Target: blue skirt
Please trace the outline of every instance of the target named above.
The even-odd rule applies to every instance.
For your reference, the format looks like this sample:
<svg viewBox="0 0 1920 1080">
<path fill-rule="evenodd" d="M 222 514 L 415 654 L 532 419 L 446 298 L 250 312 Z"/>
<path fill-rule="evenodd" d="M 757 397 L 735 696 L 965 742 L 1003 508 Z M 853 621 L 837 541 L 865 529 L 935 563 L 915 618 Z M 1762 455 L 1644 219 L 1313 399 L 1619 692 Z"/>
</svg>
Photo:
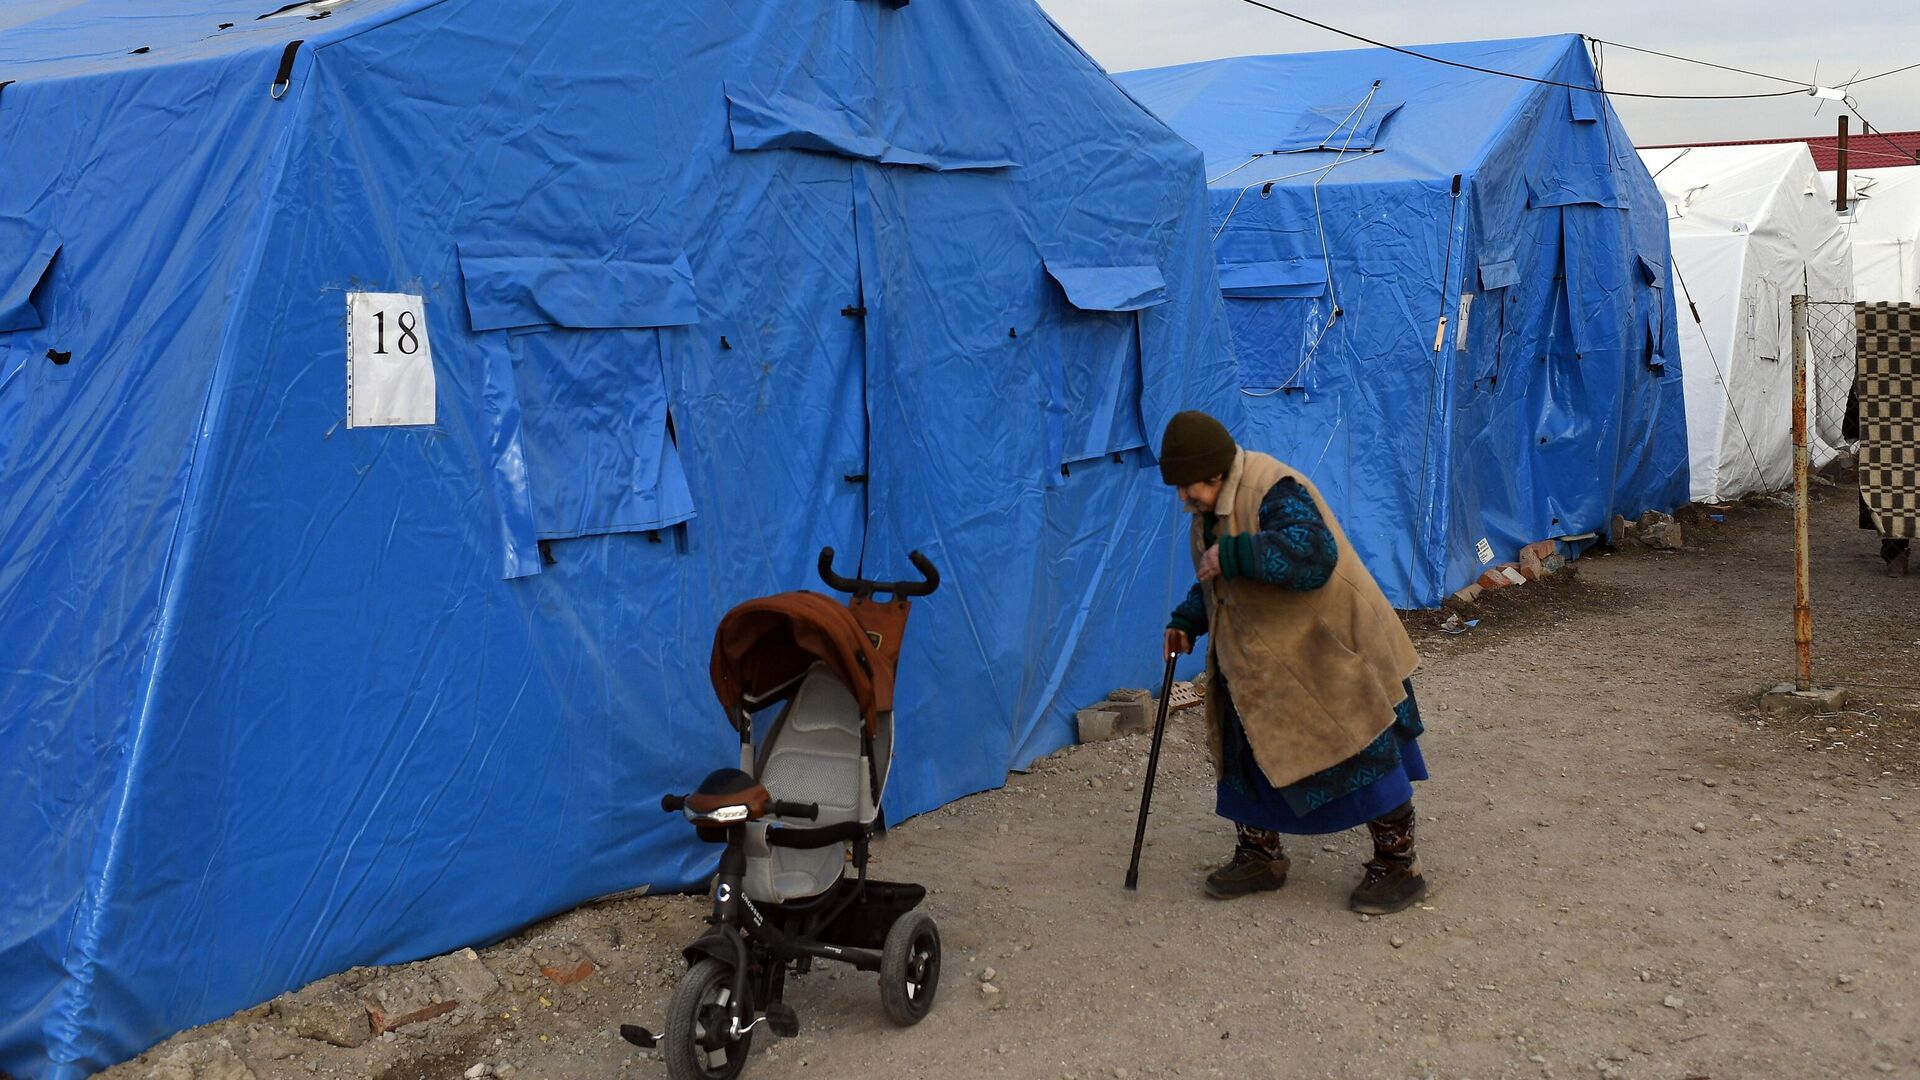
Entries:
<svg viewBox="0 0 1920 1080">
<path fill-rule="evenodd" d="M 1412 800 L 1412 782 L 1428 780 L 1428 772 L 1416 737 L 1403 739 L 1400 744 L 1400 765 L 1363 787 L 1336 798 L 1304 814 L 1295 814 L 1280 790 L 1271 786 L 1256 768 L 1245 792 L 1223 781 L 1217 785 L 1217 814 L 1239 824 L 1288 834 L 1303 835 L 1331 833 L 1353 828 L 1378 818 Z"/>
</svg>

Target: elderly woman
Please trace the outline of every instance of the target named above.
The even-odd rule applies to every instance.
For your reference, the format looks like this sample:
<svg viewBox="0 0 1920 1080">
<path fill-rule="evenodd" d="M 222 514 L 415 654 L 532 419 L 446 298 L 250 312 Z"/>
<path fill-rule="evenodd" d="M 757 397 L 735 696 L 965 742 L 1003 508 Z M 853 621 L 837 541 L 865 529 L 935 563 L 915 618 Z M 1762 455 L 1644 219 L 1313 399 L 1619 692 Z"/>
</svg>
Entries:
<svg viewBox="0 0 1920 1080">
<path fill-rule="evenodd" d="M 1195 638 L 1209 634 L 1207 701 L 1209 740 L 1218 775 L 1217 812 L 1237 825 L 1237 844 L 1231 860 L 1206 877 L 1205 892 L 1220 900 L 1282 887 L 1289 869 L 1281 835 L 1330 833 L 1366 824 L 1375 848 L 1349 904 L 1368 915 L 1398 912 L 1426 896 L 1426 884 L 1415 855 L 1412 782 L 1428 776 L 1416 739 L 1423 732 L 1409 677 L 1418 659 L 1401 622 L 1310 481 L 1272 456 L 1239 448 L 1221 423 L 1202 412 L 1182 412 L 1167 427 L 1159 466 L 1192 515 L 1191 540 L 1198 581 L 1172 617 L 1166 635 L 1169 652 L 1190 652 Z"/>
</svg>

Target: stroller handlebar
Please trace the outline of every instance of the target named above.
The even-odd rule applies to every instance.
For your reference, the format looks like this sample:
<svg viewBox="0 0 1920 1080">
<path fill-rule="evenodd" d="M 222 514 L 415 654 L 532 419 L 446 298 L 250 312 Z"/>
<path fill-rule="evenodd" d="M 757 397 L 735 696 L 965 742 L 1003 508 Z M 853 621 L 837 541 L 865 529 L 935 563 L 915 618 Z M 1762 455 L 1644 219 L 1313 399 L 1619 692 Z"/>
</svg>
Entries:
<svg viewBox="0 0 1920 1080">
<path fill-rule="evenodd" d="M 816 820 L 819 814 L 819 807 L 817 803 L 810 803 L 790 802 L 782 800 L 773 800 L 770 809 L 775 816 Z"/>
<path fill-rule="evenodd" d="M 830 547 L 822 549 L 818 564 L 819 574 L 826 585 L 836 591 L 860 597 L 869 597 L 876 593 L 884 593 L 896 598 L 926 597 L 939 587 L 941 580 L 939 572 L 932 562 L 918 551 L 909 552 L 909 560 L 922 577 L 920 582 L 900 581 L 892 582 L 842 577 L 833 570 L 834 549 Z"/>
<path fill-rule="evenodd" d="M 776 799 L 767 804 L 768 811 L 777 817 L 817 820 L 819 813 L 819 803 L 794 802 Z M 660 804 L 664 812 L 684 812 L 688 796 L 683 795 L 667 794 L 662 797 Z"/>
</svg>

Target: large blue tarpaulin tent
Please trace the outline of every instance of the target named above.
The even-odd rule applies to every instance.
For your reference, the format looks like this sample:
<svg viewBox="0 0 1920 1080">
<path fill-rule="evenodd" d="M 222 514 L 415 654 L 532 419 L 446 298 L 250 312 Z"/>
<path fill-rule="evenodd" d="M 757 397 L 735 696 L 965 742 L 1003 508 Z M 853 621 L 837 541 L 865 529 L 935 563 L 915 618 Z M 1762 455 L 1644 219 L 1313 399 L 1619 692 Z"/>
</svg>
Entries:
<svg viewBox="0 0 1920 1080">
<path fill-rule="evenodd" d="M 1685 426 L 1663 201 L 1606 99 L 1594 91 L 1594 68 L 1578 36 L 1433 46 L 1419 50 L 1467 68 L 1384 50 L 1237 58 L 1117 75 L 1123 86 L 1206 153 L 1217 255 L 1245 405 L 1244 438 L 1304 469 L 1322 488 L 1389 597 L 1402 607 L 1432 606 L 1529 542 L 1607 529 L 1613 514 L 1674 507 L 1687 499 Z"/>
<path fill-rule="evenodd" d="M 24 0 L 0 15 L 0 460 L 0 1069 L 31 1078 L 84 1076 L 165 1036 L 352 964 L 401 961 L 489 938 L 598 894 L 695 883 L 714 857 L 656 804 L 736 756 L 705 676 L 710 635 L 724 609 L 749 596 L 804 586 L 824 545 L 872 576 L 909 577 L 908 550 L 926 551 L 948 580 L 913 619 L 889 812 L 896 819 L 1004 781 L 1006 770 L 1068 741 L 1073 706 L 1150 677 L 1176 569 L 1175 505 L 1158 484 L 1148 438 L 1180 407 L 1236 408 L 1198 154 L 1120 92 L 1029 0 L 600 3 L 536 0 Z"/>
</svg>

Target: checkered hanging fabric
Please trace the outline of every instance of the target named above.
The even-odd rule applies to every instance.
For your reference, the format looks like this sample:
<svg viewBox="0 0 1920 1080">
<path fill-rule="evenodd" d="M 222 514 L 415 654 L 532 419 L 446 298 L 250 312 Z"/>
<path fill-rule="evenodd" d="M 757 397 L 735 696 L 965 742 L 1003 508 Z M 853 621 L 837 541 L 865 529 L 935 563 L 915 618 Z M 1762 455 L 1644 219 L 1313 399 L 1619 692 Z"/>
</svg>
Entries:
<svg viewBox="0 0 1920 1080">
<path fill-rule="evenodd" d="M 1920 305 L 1863 302 L 1855 305 L 1858 337 L 1859 389 L 1859 469 L 1861 494 L 1883 537 L 1920 537 Z"/>
</svg>

